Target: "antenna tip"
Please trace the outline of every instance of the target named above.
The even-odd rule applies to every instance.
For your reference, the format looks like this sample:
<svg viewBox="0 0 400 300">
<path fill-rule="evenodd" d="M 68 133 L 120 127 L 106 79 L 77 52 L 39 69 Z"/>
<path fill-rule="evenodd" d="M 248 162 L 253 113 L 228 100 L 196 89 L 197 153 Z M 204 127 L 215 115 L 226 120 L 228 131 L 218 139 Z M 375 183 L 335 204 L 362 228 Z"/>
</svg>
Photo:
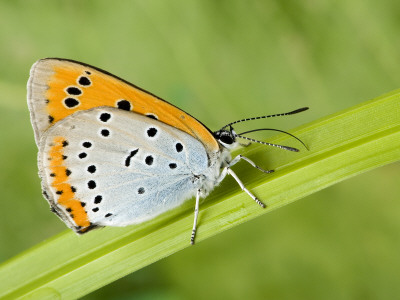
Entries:
<svg viewBox="0 0 400 300">
<path fill-rule="evenodd" d="M 294 114 L 299 113 L 305 111 L 309 109 L 309 107 L 302 107 L 304 108 L 300 108 L 293 111 L 288 114 Z"/>
<path fill-rule="evenodd" d="M 295 152 L 299 152 L 300 150 L 296 148 L 285 146 L 284 145 L 284 149 L 287 150 Z"/>
</svg>

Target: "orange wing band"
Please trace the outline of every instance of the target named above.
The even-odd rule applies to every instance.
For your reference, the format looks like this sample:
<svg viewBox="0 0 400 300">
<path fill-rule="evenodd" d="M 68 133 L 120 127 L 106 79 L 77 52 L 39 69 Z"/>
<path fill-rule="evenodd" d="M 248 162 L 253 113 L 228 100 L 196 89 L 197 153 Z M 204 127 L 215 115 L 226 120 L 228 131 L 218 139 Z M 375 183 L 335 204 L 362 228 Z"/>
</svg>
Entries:
<svg viewBox="0 0 400 300">
<path fill-rule="evenodd" d="M 66 140 L 62 137 L 54 137 L 54 146 L 50 149 L 49 153 L 49 157 L 51 157 L 50 165 L 51 175 L 54 178 L 51 186 L 56 190 L 56 194 L 59 196 L 57 200 L 58 204 L 64 207 L 77 226 L 83 227 L 87 227 L 91 225 L 86 212 L 82 206 L 82 204 L 79 200 L 75 199 L 75 193 L 72 186 L 68 182 L 68 168 L 64 165 L 63 154 L 63 144 Z"/>
<path fill-rule="evenodd" d="M 110 106 L 128 110 L 157 119 L 164 123 L 179 129 L 191 135 L 203 143 L 208 152 L 214 152 L 219 151 L 219 146 L 213 135 L 202 123 L 183 111 L 167 102 L 124 81 L 112 75 L 89 66 L 84 65 L 74 62 L 60 60 L 52 62 L 53 75 L 49 77 L 47 82 L 48 88 L 46 92 L 47 105 L 46 109 L 49 116 L 50 123 L 49 126 L 75 112 L 101 106 Z"/>
</svg>

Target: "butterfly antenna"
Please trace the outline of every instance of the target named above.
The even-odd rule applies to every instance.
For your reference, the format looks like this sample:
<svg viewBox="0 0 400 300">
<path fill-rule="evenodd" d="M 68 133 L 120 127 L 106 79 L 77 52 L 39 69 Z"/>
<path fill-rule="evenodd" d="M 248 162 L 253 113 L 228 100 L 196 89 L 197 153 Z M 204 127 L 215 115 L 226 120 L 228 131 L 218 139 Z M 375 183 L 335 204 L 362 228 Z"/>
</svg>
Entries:
<svg viewBox="0 0 400 300">
<path fill-rule="evenodd" d="M 248 140 L 252 142 L 253 142 L 265 145 L 276 147 L 282 149 L 291 151 L 295 152 L 299 152 L 300 151 L 296 148 L 291 147 L 282 145 L 269 143 L 260 141 L 250 138 L 236 134 L 234 134 L 235 137 Z"/>
<path fill-rule="evenodd" d="M 309 149 L 304 142 L 292 134 L 288 132 L 282 130 L 269 128 L 263 128 L 261 129 L 257 129 L 244 132 L 243 132 L 237 135 L 239 136 L 249 133 L 259 131 L 275 131 L 279 132 L 284 133 L 291 136 L 297 140 L 309 151 Z"/>
<path fill-rule="evenodd" d="M 237 123 L 254 120 L 262 119 L 266 118 L 282 116 L 291 115 L 305 111 L 309 109 L 309 107 L 303 107 L 290 112 L 277 114 L 268 115 L 256 117 L 243 119 L 235 121 L 226 125 L 220 129 L 225 129 L 225 128 Z"/>
</svg>

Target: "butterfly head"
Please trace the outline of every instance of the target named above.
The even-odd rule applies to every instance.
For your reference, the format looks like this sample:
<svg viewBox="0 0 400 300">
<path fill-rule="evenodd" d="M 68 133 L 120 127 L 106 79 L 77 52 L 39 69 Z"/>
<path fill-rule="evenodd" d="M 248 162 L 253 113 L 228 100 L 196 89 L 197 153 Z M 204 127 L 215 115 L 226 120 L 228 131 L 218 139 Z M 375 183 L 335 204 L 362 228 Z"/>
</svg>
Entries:
<svg viewBox="0 0 400 300">
<path fill-rule="evenodd" d="M 215 138 L 219 143 L 219 144 L 228 149 L 232 149 L 236 147 L 239 143 L 236 140 L 237 136 L 238 136 L 231 126 L 230 125 L 228 130 L 226 127 L 221 128 L 221 129 L 213 133 L 213 134 Z"/>
</svg>

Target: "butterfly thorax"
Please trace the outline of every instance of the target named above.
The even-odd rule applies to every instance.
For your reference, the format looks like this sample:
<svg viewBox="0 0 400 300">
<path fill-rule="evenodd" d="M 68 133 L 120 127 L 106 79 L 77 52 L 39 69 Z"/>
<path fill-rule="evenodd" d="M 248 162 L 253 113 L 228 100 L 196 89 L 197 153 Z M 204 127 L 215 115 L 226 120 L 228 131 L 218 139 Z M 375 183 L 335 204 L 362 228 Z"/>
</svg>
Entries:
<svg viewBox="0 0 400 300">
<path fill-rule="evenodd" d="M 238 146 L 239 144 L 236 140 L 236 134 L 232 127 L 227 131 L 223 128 L 213 133 L 213 135 L 219 146 L 219 151 L 210 153 L 208 153 L 209 165 L 206 171 L 202 172 L 200 183 L 200 188 L 202 191 L 201 197 L 205 197 L 222 181 L 223 177 L 221 177 L 221 170 L 227 166 L 228 166 L 231 160 L 231 156 L 230 151 Z"/>
<path fill-rule="evenodd" d="M 231 159 L 230 150 L 222 145 L 220 145 L 220 151 L 211 153 L 208 153 L 209 161 L 209 165 L 207 169 L 200 175 L 199 187 L 202 191 L 201 197 L 206 197 L 220 182 L 221 170 L 228 165 Z"/>
</svg>

